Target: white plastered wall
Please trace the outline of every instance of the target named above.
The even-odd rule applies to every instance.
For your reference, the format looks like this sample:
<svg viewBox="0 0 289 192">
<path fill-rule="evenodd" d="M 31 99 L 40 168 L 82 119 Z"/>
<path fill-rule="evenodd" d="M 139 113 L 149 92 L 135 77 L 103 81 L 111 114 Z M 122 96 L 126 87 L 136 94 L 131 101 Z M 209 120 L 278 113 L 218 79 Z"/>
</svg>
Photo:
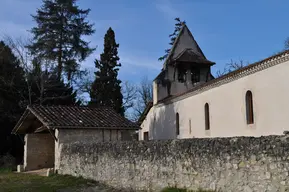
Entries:
<svg viewBox="0 0 289 192">
<path fill-rule="evenodd" d="M 233 81 L 192 96 L 179 100 L 167 105 L 156 105 L 152 107 L 142 125 L 141 136 L 145 130 L 149 130 L 151 139 L 194 138 L 193 137 L 220 137 L 245 136 L 280 135 L 285 131 L 289 130 L 289 63 L 288 61 Z M 245 94 L 249 89 L 253 95 L 254 119 L 254 125 L 247 125 L 246 117 Z M 209 103 L 210 115 L 210 131 L 205 130 L 204 108 L 205 103 Z M 180 119 L 180 135 L 176 137 L 175 124 L 175 115 L 178 111 Z"/>
</svg>

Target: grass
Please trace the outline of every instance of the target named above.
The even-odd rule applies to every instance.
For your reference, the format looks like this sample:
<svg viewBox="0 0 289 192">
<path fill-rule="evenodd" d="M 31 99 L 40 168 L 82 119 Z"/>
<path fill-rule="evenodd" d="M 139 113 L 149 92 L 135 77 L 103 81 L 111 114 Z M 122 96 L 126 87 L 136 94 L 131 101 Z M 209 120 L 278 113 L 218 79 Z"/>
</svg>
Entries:
<svg viewBox="0 0 289 192">
<path fill-rule="evenodd" d="M 49 177 L 45 177 L 36 175 L 21 173 L 14 173 L 7 169 L 0 169 L 0 192 L 54 192 L 60 189 L 71 189 L 68 191 L 72 191 L 75 189 L 84 187 L 95 186 L 97 182 L 93 181 L 75 177 L 64 175 L 53 175 Z"/>
<path fill-rule="evenodd" d="M 80 177 L 76 177 L 65 175 L 59 175 L 55 174 L 51 176 L 47 177 L 24 173 L 18 173 L 12 172 L 12 169 L 6 168 L 0 168 L 0 192 L 55 192 L 62 189 L 66 189 L 65 191 L 71 192 L 88 187 L 102 185 L 94 181 L 85 179 Z M 215 192 L 208 190 L 203 190 L 191 191 L 186 189 L 170 188 L 166 188 L 161 192 Z M 111 191 L 116 191 L 114 190 L 108 190 Z"/>
<path fill-rule="evenodd" d="M 217 191 L 208 190 L 204 190 L 200 189 L 196 191 L 189 190 L 180 188 L 166 188 L 161 191 L 163 192 L 215 192 Z"/>
</svg>

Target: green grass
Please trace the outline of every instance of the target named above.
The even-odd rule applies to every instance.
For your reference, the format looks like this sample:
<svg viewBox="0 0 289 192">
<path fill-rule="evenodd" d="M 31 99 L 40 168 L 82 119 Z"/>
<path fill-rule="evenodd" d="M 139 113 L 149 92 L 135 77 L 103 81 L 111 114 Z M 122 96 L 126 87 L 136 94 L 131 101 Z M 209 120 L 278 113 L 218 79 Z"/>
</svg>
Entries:
<svg viewBox="0 0 289 192">
<path fill-rule="evenodd" d="M 0 174 L 3 173 L 8 173 L 12 172 L 12 168 L 1 168 L 0 166 Z"/>
<path fill-rule="evenodd" d="M 68 191 L 73 191 L 73 189 L 91 186 L 95 186 L 97 182 L 93 181 L 75 177 L 64 175 L 53 175 L 49 177 L 45 177 L 36 175 L 21 173 L 14 173 L 8 170 L 0 169 L 0 192 L 54 192 L 60 189 L 72 189 Z"/>
<path fill-rule="evenodd" d="M 196 191 L 189 190 L 180 188 L 166 188 L 161 191 L 163 192 L 214 192 L 216 191 L 208 190 L 204 190 L 200 189 Z"/>
</svg>

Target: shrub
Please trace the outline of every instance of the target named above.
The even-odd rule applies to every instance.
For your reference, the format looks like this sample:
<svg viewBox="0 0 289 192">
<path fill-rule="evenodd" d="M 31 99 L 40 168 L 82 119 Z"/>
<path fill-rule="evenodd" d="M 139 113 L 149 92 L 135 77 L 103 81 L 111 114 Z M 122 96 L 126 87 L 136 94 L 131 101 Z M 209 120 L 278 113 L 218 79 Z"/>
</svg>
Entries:
<svg viewBox="0 0 289 192">
<path fill-rule="evenodd" d="M 5 154 L 7 155 L 0 156 L 0 168 L 5 169 L 11 169 L 15 168 L 16 164 L 15 166 L 15 159 L 12 155 L 8 154 Z"/>
</svg>

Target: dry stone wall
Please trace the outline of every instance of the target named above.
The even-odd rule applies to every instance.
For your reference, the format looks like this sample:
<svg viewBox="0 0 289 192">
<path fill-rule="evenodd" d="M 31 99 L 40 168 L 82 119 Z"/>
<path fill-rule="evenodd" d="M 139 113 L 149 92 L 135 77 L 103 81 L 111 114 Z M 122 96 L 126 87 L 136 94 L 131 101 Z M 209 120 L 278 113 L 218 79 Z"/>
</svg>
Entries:
<svg viewBox="0 0 289 192">
<path fill-rule="evenodd" d="M 198 139 L 146 141 L 114 142 L 100 143 L 83 143 L 77 142 L 63 145 L 60 160 L 60 166 L 59 173 L 85 177 L 100 181 L 115 187 L 119 187 L 151 191 L 157 191 L 168 186 L 183 187 L 191 189 L 203 188 L 204 189 L 217 189 L 228 192 L 232 191 L 237 192 L 242 191 L 249 192 L 266 191 L 270 192 L 281 191 L 289 191 L 289 136 L 271 136 L 256 138 L 250 137 Z"/>
</svg>

